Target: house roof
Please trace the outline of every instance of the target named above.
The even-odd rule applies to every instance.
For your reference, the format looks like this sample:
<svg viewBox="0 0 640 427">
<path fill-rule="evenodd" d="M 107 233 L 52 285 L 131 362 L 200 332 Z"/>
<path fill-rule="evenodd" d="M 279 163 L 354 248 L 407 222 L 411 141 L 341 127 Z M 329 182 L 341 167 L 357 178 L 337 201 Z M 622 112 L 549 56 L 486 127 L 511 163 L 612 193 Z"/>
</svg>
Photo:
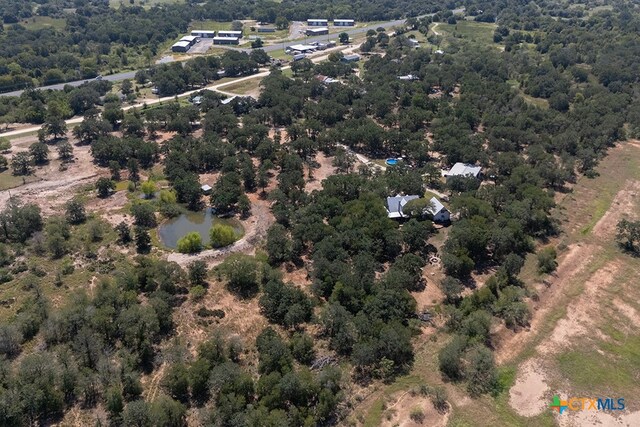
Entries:
<svg viewBox="0 0 640 427">
<path fill-rule="evenodd" d="M 192 37 L 193 35 L 202 34 L 214 34 L 217 32 L 213 30 L 192 30 L 191 33 Z"/>
<path fill-rule="evenodd" d="M 354 19 L 334 19 L 333 22 L 355 22 Z"/>
<path fill-rule="evenodd" d="M 212 38 L 215 41 L 237 41 L 240 39 L 237 37 L 227 37 L 217 36 Z"/>
<path fill-rule="evenodd" d="M 403 212 L 403 208 L 409 201 L 414 200 L 420 197 L 417 195 L 410 195 L 402 196 L 398 195 L 393 197 L 387 197 L 387 202 L 388 218 L 401 218 L 405 216 Z"/>
<path fill-rule="evenodd" d="M 303 52 L 301 51 L 315 50 L 316 48 L 316 46 L 311 45 L 298 44 L 294 45 L 288 46 L 288 47 L 290 50 L 299 51 Z"/>
<path fill-rule="evenodd" d="M 446 209 L 444 206 L 436 197 L 432 197 L 430 200 L 431 205 L 428 209 L 429 213 L 435 216 L 436 215 L 444 209 L 445 211 Z"/>
<path fill-rule="evenodd" d="M 477 177 L 481 171 L 481 167 L 470 164 L 464 164 L 466 163 L 457 162 L 444 176 L 468 176 Z"/>
<path fill-rule="evenodd" d="M 201 186 L 201 190 L 204 191 L 208 191 L 212 190 L 212 187 L 207 184 L 205 184 Z"/>
<path fill-rule="evenodd" d="M 226 30 L 220 30 L 219 32 L 218 30 L 218 35 L 224 35 L 222 34 L 233 35 L 241 35 L 242 33 L 242 31 Z"/>
<path fill-rule="evenodd" d="M 343 58 L 344 61 L 356 61 L 360 59 L 360 56 L 356 54 L 352 54 L 348 55 L 344 55 Z"/>
<path fill-rule="evenodd" d="M 174 43 L 172 47 L 185 47 L 185 48 L 190 46 L 190 43 L 187 41 L 179 41 L 175 43 Z"/>
<path fill-rule="evenodd" d="M 329 20 L 325 19 L 307 19 L 307 22 L 326 22 Z"/>
<path fill-rule="evenodd" d="M 189 35 L 190 36 L 186 36 L 182 37 L 180 41 L 183 41 L 192 42 L 198 39 L 198 37 L 197 36 Z"/>
<path fill-rule="evenodd" d="M 328 27 L 316 27 L 318 28 L 313 28 L 307 29 L 307 32 L 320 32 L 329 31 Z"/>
</svg>

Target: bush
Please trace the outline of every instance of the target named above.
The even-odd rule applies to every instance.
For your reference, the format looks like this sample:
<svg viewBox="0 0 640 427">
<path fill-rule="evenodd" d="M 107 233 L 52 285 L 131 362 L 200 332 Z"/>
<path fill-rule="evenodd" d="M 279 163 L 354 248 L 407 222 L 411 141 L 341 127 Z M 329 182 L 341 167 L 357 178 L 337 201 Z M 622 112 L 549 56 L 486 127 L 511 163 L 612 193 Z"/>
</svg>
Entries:
<svg viewBox="0 0 640 427">
<path fill-rule="evenodd" d="M 548 247 L 539 251 L 537 255 L 538 267 L 538 272 L 541 274 L 548 274 L 552 272 L 557 268 L 557 264 L 556 259 L 557 255 L 556 250 L 552 247 Z"/>
<path fill-rule="evenodd" d="M 496 370 L 493 355 L 489 349 L 481 345 L 479 345 L 470 350 L 469 361 L 469 365 L 467 369 L 467 377 L 469 381 L 467 388 L 471 395 L 476 396 L 493 391 L 498 386 Z"/>
<path fill-rule="evenodd" d="M 219 248 L 227 246 L 233 243 L 237 240 L 236 235 L 234 230 L 231 226 L 223 224 L 214 224 L 210 231 L 210 235 L 211 245 L 214 248 Z"/>
<path fill-rule="evenodd" d="M 410 419 L 416 423 L 421 424 L 423 423 L 425 419 L 425 415 L 423 410 L 421 409 L 423 408 L 416 407 L 411 410 L 410 415 Z"/>
<path fill-rule="evenodd" d="M 199 285 L 196 285 L 190 289 L 189 293 L 191 297 L 194 302 L 198 302 L 202 300 L 206 294 L 206 290 L 203 286 Z"/>
<path fill-rule="evenodd" d="M 438 357 L 440 370 L 447 378 L 454 380 L 460 380 L 463 376 L 463 371 L 462 356 L 467 344 L 467 338 L 462 336 L 455 336 L 454 339 L 441 350 Z"/>
<path fill-rule="evenodd" d="M 442 413 L 447 411 L 448 405 L 447 398 L 448 398 L 446 390 L 443 387 L 439 386 L 434 388 L 430 396 L 432 404 L 437 411 Z"/>
<path fill-rule="evenodd" d="M 196 253 L 202 251 L 202 239 L 199 233 L 195 232 L 190 232 L 177 241 L 177 250 L 182 253 Z"/>
</svg>

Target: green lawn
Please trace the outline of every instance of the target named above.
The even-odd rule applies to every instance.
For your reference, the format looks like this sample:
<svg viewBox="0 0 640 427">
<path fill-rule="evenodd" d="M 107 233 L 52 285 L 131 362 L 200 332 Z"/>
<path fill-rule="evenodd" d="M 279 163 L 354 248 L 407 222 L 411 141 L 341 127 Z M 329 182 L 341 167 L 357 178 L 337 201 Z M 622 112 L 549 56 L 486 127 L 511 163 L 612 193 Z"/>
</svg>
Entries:
<svg viewBox="0 0 640 427">
<path fill-rule="evenodd" d="M 489 46 L 497 46 L 493 41 L 493 34 L 498 25 L 494 24 L 471 21 L 460 20 L 454 25 L 443 23 L 437 23 L 436 31 L 446 39 L 449 38 L 455 38 L 469 41 Z"/>
<path fill-rule="evenodd" d="M 56 29 L 63 29 L 66 24 L 66 20 L 62 18 L 54 18 L 43 16 L 36 16 L 20 21 L 20 24 L 29 30 L 38 30 L 49 27 L 52 27 Z"/>
</svg>

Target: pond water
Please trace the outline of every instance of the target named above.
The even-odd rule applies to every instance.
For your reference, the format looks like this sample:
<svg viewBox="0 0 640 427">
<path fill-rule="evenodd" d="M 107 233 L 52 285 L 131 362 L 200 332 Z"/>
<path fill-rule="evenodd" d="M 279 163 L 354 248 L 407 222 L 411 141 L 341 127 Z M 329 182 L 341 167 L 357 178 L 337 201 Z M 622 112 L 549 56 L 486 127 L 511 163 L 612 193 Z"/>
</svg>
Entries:
<svg viewBox="0 0 640 427">
<path fill-rule="evenodd" d="M 189 232 L 197 232 L 201 235 L 203 244 L 206 246 L 210 243 L 209 232 L 214 223 L 221 223 L 232 226 L 237 234 L 241 235 L 243 231 L 242 227 L 237 221 L 218 218 L 213 213 L 211 208 L 201 212 L 189 212 L 164 222 L 158 229 L 159 238 L 166 247 L 173 249 L 177 247 L 177 241 Z"/>
<path fill-rule="evenodd" d="M 387 165 L 392 166 L 397 164 L 398 163 L 398 159 L 393 158 L 389 158 L 385 161 Z"/>
</svg>

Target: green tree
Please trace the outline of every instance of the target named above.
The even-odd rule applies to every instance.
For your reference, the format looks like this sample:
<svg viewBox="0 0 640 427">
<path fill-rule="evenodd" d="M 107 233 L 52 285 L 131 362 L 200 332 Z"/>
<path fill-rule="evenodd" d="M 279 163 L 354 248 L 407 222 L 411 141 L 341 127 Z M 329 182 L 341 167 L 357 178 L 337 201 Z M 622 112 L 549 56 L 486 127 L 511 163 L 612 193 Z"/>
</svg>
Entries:
<svg viewBox="0 0 640 427">
<path fill-rule="evenodd" d="M 557 255 L 556 250 L 552 247 L 547 247 L 540 250 L 537 255 L 538 267 L 538 271 L 542 274 L 548 274 L 552 272 L 557 268 L 557 264 L 556 259 Z"/>
<path fill-rule="evenodd" d="M 136 246 L 138 253 L 148 253 L 151 248 L 151 238 L 146 228 L 139 226 L 134 227 L 135 240 Z"/>
<path fill-rule="evenodd" d="M 154 182 L 150 180 L 147 180 L 141 184 L 141 190 L 145 196 L 146 200 L 154 197 L 155 193 L 157 190 L 157 188 Z"/>
<path fill-rule="evenodd" d="M 192 286 L 201 285 L 205 285 L 207 276 L 208 274 L 206 262 L 199 260 L 193 262 L 188 265 L 188 272 L 189 280 Z"/>
<path fill-rule="evenodd" d="M 254 49 L 258 49 L 263 47 L 263 42 L 261 38 L 258 38 L 251 42 L 251 48 Z"/>
<path fill-rule="evenodd" d="M 185 365 L 181 363 L 175 363 L 177 364 L 170 365 L 162 379 L 162 385 L 169 395 L 173 398 L 181 402 L 187 402 L 189 398 L 189 384 L 188 371 Z"/>
<path fill-rule="evenodd" d="M 95 185 L 96 187 L 98 197 L 103 198 L 109 197 L 114 190 L 115 190 L 116 186 L 115 182 L 110 179 L 105 177 L 102 177 L 97 180 Z"/>
<path fill-rule="evenodd" d="M 67 141 L 62 141 L 57 144 L 57 148 L 59 159 L 64 162 L 68 162 L 72 160 L 73 158 L 73 146 Z"/>
<path fill-rule="evenodd" d="M 125 222 L 123 221 L 118 224 L 115 228 L 115 229 L 118 234 L 118 239 L 121 244 L 128 244 L 131 240 L 131 234 L 129 225 Z"/>
<path fill-rule="evenodd" d="M 21 176 L 30 175 L 33 173 L 32 160 L 29 154 L 25 152 L 21 152 L 14 155 L 11 161 L 11 166 L 13 170 L 13 174 L 17 176 Z"/>
<path fill-rule="evenodd" d="M 640 240 L 640 221 L 630 221 L 626 219 L 623 219 L 618 222 L 616 229 L 616 238 L 621 245 L 628 251 L 637 252 L 637 245 Z"/>
<path fill-rule="evenodd" d="M 36 165 L 42 165 L 48 163 L 49 159 L 48 160 L 49 149 L 47 145 L 43 143 L 37 142 L 30 145 L 29 149 L 29 153 L 32 157 L 33 161 Z"/>
<path fill-rule="evenodd" d="M 142 400 L 137 400 L 128 403 L 124 409 L 122 416 L 122 422 L 125 427 L 152 427 L 153 425 L 150 414 L 149 404 Z"/>
<path fill-rule="evenodd" d="M 493 391 L 497 386 L 497 374 L 493 354 L 489 349 L 482 345 L 477 345 L 472 348 L 469 353 L 469 365 L 466 371 L 466 376 L 468 379 L 467 389 L 472 396 L 476 396 Z"/>
<path fill-rule="evenodd" d="M 242 217 L 243 218 L 248 218 L 251 214 L 251 203 L 248 197 L 246 194 L 242 194 L 238 199 L 238 203 L 237 205 L 239 210 Z"/>
<path fill-rule="evenodd" d="M 84 205 L 79 199 L 75 199 L 75 198 L 66 203 L 65 208 L 65 216 L 67 220 L 70 224 L 76 225 L 85 222 L 86 218 L 86 213 Z"/>
<path fill-rule="evenodd" d="M 228 288 L 233 292 L 243 297 L 251 297 L 257 293 L 259 284 L 259 270 L 260 264 L 255 258 L 245 255 L 238 254 L 233 256 L 228 257 L 217 269 L 226 279 Z"/>
<path fill-rule="evenodd" d="M 146 202 L 139 202 L 141 203 L 136 203 L 131 206 L 131 212 L 134 218 L 134 225 L 150 228 L 156 227 L 156 223 L 157 225 L 154 207 L 150 203 Z"/>
<path fill-rule="evenodd" d="M 232 244 L 237 240 L 236 236 L 235 231 L 231 226 L 223 224 L 217 223 L 213 225 L 210 231 L 210 240 L 212 248 L 219 248 L 227 246 Z"/>
<path fill-rule="evenodd" d="M 464 374 L 463 361 L 462 359 L 467 345 L 467 338 L 462 336 L 456 335 L 449 343 L 442 348 L 438 356 L 439 368 L 442 373 L 443 374 L 450 379 L 454 380 L 458 380 L 462 378 Z"/>
<path fill-rule="evenodd" d="M 201 251 L 203 246 L 202 243 L 202 238 L 198 232 L 190 232 L 178 240 L 177 245 L 177 250 L 182 253 L 196 253 Z"/>
<path fill-rule="evenodd" d="M 274 265 L 291 260 L 292 245 L 285 227 L 276 223 L 270 227 L 267 233 L 266 249 L 269 257 L 269 262 Z"/>
<path fill-rule="evenodd" d="M 339 37 L 339 39 L 340 43 L 345 44 L 349 43 L 349 34 L 345 32 L 341 32 L 338 37 Z"/>
</svg>

